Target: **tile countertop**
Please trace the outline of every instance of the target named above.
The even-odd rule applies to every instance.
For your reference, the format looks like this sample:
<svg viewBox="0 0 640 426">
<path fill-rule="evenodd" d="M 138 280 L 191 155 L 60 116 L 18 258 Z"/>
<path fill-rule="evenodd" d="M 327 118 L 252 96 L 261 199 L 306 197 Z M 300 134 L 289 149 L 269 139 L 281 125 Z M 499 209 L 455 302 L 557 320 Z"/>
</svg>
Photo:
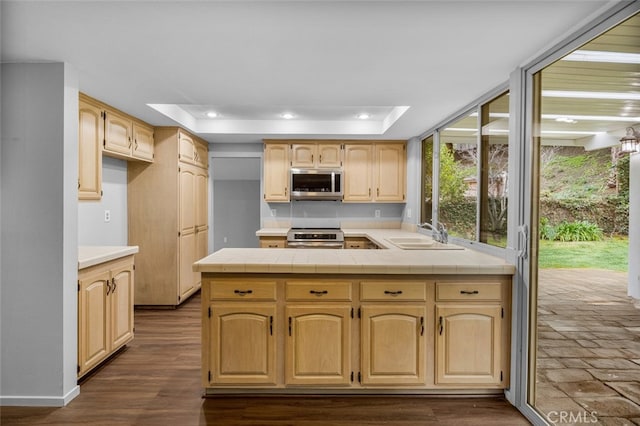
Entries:
<svg viewBox="0 0 640 426">
<path fill-rule="evenodd" d="M 82 269 L 112 260 L 133 254 L 138 253 L 139 249 L 138 246 L 79 246 L 78 251 L 78 269 Z"/>
<path fill-rule="evenodd" d="M 396 237 L 427 236 L 398 229 L 368 229 L 342 229 L 346 237 L 367 237 L 379 245 L 388 248 L 377 250 L 357 250 L 353 249 L 333 250 L 313 250 L 242 248 L 228 248 L 222 249 L 202 259 L 194 264 L 194 271 L 200 272 L 249 273 L 309 273 L 380 274 L 485 274 L 514 275 L 515 267 L 501 258 L 465 248 L 458 250 L 402 250 L 386 242 L 386 238 Z M 288 229 L 280 228 L 260 229 L 256 234 L 260 236 L 285 236 Z"/>
</svg>

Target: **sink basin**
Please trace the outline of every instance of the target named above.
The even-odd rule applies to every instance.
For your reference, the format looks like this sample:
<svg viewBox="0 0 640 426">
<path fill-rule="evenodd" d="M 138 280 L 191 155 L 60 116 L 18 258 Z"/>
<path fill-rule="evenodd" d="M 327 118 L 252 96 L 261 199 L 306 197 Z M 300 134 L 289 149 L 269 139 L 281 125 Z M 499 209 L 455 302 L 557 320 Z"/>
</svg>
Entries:
<svg viewBox="0 0 640 426">
<path fill-rule="evenodd" d="M 448 250 L 463 249 L 460 247 L 441 243 L 429 238 L 419 237 L 393 237 L 385 239 L 389 242 L 399 248 L 405 250 Z"/>
</svg>

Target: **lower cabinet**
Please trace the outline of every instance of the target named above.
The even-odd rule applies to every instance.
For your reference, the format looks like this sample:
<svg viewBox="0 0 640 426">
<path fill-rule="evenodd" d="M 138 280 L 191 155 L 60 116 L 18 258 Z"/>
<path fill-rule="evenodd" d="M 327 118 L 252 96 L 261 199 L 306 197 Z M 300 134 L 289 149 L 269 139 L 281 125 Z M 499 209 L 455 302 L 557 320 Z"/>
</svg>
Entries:
<svg viewBox="0 0 640 426">
<path fill-rule="evenodd" d="M 134 266 L 133 255 L 127 257 L 80 270 L 78 276 L 78 377 L 83 376 L 105 359 L 134 338 L 134 315 L 133 308 L 134 286 Z"/>
<path fill-rule="evenodd" d="M 285 374 L 285 384 L 292 385 L 350 385 L 351 363 L 351 305 L 343 305 L 339 306 L 329 305 L 298 306 L 294 305 L 285 307 L 287 323 Z"/>
<path fill-rule="evenodd" d="M 401 305 L 397 306 L 373 305 L 363 305 L 361 309 L 361 364 L 362 368 L 361 381 L 363 385 L 425 385 L 425 329 L 426 309 L 424 305 Z"/>
<path fill-rule="evenodd" d="M 286 237 L 274 236 L 263 236 L 259 238 L 260 248 L 286 248 L 286 241 L 287 243 Z"/>
<path fill-rule="evenodd" d="M 275 304 L 230 303 L 210 306 L 209 331 L 210 350 L 208 362 L 211 368 L 211 376 L 207 378 L 210 383 L 223 384 L 276 384 L 276 369 L 274 323 L 276 316 L 276 309 Z"/>
<path fill-rule="evenodd" d="M 463 277 L 442 279 L 432 276 L 381 279 L 365 276 L 290 274 L 210 274 L 203 276 L 203 385 L 210 390 L 234 387 L 248 389 L 268 388 L 295 391 L 305 389 L 348 389 L 356 393 L 360 390 L 423 390 L 434 394 L 439 388 L 447 391 L 498 390 L 508 387 L 510 339 L 510 277 Z"/>
</svg>

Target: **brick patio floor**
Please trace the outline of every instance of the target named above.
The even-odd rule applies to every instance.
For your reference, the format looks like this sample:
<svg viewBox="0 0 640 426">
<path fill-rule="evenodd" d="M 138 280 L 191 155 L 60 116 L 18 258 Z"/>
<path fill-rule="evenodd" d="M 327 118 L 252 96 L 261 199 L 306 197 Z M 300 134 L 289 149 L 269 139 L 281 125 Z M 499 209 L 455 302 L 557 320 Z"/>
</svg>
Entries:
<svg viewBox="0 0 640 426">
<path fill-rule="evenodd" d="M 537 387 L 535 407 L 552 421 L 562 424 L 640 425 L 640 312 L 627 295 L 627 273 L 586 269 L 546 269 L 539 272 Z M 562 412 L 566 413 L 563 422 L 560 416 Z"/>
</svg>

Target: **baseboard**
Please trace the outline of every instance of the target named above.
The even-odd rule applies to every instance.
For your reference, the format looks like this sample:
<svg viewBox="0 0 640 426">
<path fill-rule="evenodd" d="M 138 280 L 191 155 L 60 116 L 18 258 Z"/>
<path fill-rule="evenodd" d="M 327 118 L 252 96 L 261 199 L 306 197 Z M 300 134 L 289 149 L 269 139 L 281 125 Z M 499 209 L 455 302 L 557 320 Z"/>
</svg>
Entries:
<svg viewBox="0 0 640 426">
<path fill-rule="evenodd" d="M 65 395 L 61 397 L 47 396 L 0 396 L 0 406 L 28 406 L 37 407 L 35 406 L 44 407 L 62 407 L 66 405 L 79 395 L 80 391 L 80 387 L 76 385 Z"/>
</svg>

